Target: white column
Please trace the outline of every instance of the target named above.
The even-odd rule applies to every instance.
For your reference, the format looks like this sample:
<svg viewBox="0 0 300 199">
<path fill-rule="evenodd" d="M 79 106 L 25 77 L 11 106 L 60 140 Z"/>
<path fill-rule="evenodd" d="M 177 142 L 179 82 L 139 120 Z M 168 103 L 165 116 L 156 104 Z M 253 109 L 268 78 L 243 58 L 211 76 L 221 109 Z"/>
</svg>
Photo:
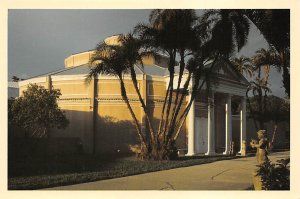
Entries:
<svg viewBox="0 0 300 199">
<path fill-rule="evenodd" d="M 195 119 L 195 105 L 194 100 L 191 105 L 191 107 L 188 114 L 188 151 L 186 155 L 190 156 L 195 155 L 195 135 L 194 131 L 195 123 L 194 125 Z M 189 95 L 189 102 L 191 98 L 191 94 L 192 92 L 190 88 Z"/>
<path fill-rule="evenodd" d="M 242 106 L 240 114 L 240 149 L 239 153 L 244 156 L 246 155 L 246 99 L 244 96 L 241 102 L 241 106 Z"/>
<path fill-rule="evenodd" d="M 51 75 L 47 75 L 49 76 L 46 76 L 45 88 L 49 90 L 53 89 L 52 88 L 52 82 Z"/>
<path fill-rule="evenodd" d="M 208 132 L 208 149 L 207 153 L 204 154 L 206 155 L 214 155 L 215 153 L 215 131 L 214 114 L 214 93 L 212 92 L 210 97 L 208 99 Z"/>
<path fill-rule="evenodd" d="M 225 132 L 225 152 L 224 150 L 223 154 L 228 155 L 230 152 L 230 144 L 232 140 L 232 122 L 231 105 L 231 96 L 229 93 L 226 100 L 225 109 L 225 123 L 226 127 Z"/>
</svg>

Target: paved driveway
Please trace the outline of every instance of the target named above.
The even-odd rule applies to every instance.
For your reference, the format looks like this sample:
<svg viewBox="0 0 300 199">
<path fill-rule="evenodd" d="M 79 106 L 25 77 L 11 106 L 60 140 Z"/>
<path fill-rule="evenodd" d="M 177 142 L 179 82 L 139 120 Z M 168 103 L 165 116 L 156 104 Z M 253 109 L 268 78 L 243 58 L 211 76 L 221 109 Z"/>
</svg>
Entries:
<svg viewBox="0 0 300 199">
<path fill-rule="evenodd" d="M 49 190 L 244 190 L 248 188 L 252 185 L 252 172 L 255 168 L 255 157 L 246 157 L 248 158 L 243 158 L 231 160 L 217 161 L 217 162 L 200 165 L 161 171 L 138 175 L 113 179 L 80 184 L 68 186 L 57 187 L 48 189 Z M 274 153 L 269 156 L 272 161 L 283 158 L 289 157 L 289 152 L 277 152 L 279 153 Z"/>
</svg>

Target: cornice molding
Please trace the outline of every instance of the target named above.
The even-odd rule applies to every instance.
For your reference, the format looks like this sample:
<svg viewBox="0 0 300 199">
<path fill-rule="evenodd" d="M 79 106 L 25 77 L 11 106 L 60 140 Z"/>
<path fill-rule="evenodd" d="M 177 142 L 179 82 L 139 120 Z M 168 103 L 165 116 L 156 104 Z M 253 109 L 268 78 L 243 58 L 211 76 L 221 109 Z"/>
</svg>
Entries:
<svg viewBox="0 0 300 199">
<path fill-rule="evenodd" d="M 63 102 L 76 101 L 89 101 L 92 99 L 90 98 L 61 98 L 56 100 L 59 102 Z"/>
<path fill-rule="evenodd" d="M 123 101 L 121 102 L 125 101 L 121 98 L 117 97 L 113 98 L 109 97 L 105 98 L 106 97 L 102 97 L 100 98 L 96 98 L 97 101 L 113 102 L 120 102 Z M 129 98 L 128 100 L 131 102 L 139 102 L 139 99 L 135 98 Z"/>
</svg>

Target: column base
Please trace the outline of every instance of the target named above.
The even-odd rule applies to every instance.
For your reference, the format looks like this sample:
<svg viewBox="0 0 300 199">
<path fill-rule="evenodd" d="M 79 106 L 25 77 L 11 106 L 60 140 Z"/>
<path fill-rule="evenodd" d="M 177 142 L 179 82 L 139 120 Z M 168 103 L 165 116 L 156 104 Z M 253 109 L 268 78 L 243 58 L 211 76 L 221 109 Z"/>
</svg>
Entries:
<svg viewBox="0 0 300 199">
<path fill-rule="evenodd" d="M 187 153 L 183 155 L 185 156 L 195 156 L 197 154 L 194 152 L 187 152 Z"/>
<path fill-rule="evenodd" d="M 185 154 L 185 156 L 195 156 L 197 154 L 195 153 L 189 153 Z"/>
<path fill-rule="evenodd" d="M 237 154 L 241 156 L 246 156 L 246 152 L 244 151 L 239 151 Z"/>
<path fill-rule="evenodd" d="M 225 151 L 224 150 L 223 155 L 230 155 L 230 151 Z"/>
<path fill-rule="evenodd" d="M 212 151 L 208 151 L 210 152 L 205 153 L 205 155 L 210 155 L 208 156 L 215 155 L 216 155 L 216 152 Z"/>
</svg>

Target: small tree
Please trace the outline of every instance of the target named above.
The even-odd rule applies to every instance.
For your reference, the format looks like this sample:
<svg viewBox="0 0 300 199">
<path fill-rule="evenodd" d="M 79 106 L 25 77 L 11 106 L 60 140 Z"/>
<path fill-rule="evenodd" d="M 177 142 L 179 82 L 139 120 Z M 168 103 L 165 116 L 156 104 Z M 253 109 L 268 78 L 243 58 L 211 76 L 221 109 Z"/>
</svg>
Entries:
<svg viewBox="0 0 300 199">
<path fill-rule="evenodd" d="M 48 90 L 41 86 L 34 84 L 29 84 L 27 90 L 23 91 L 23 96 L 18 98 L 10 104 L 8 112 L 8 118 L 10 118 L 10 124 L 24 129 L 26 133 L 26 137 L 49 137 L 48 129 L 56 127 L 60 129 L 61 128 L 65 128 L 69 123 L 63 112 L 58 108 L 57 100 L 61 94 L 59 90 L 54 89 Z"/>
</svg>

